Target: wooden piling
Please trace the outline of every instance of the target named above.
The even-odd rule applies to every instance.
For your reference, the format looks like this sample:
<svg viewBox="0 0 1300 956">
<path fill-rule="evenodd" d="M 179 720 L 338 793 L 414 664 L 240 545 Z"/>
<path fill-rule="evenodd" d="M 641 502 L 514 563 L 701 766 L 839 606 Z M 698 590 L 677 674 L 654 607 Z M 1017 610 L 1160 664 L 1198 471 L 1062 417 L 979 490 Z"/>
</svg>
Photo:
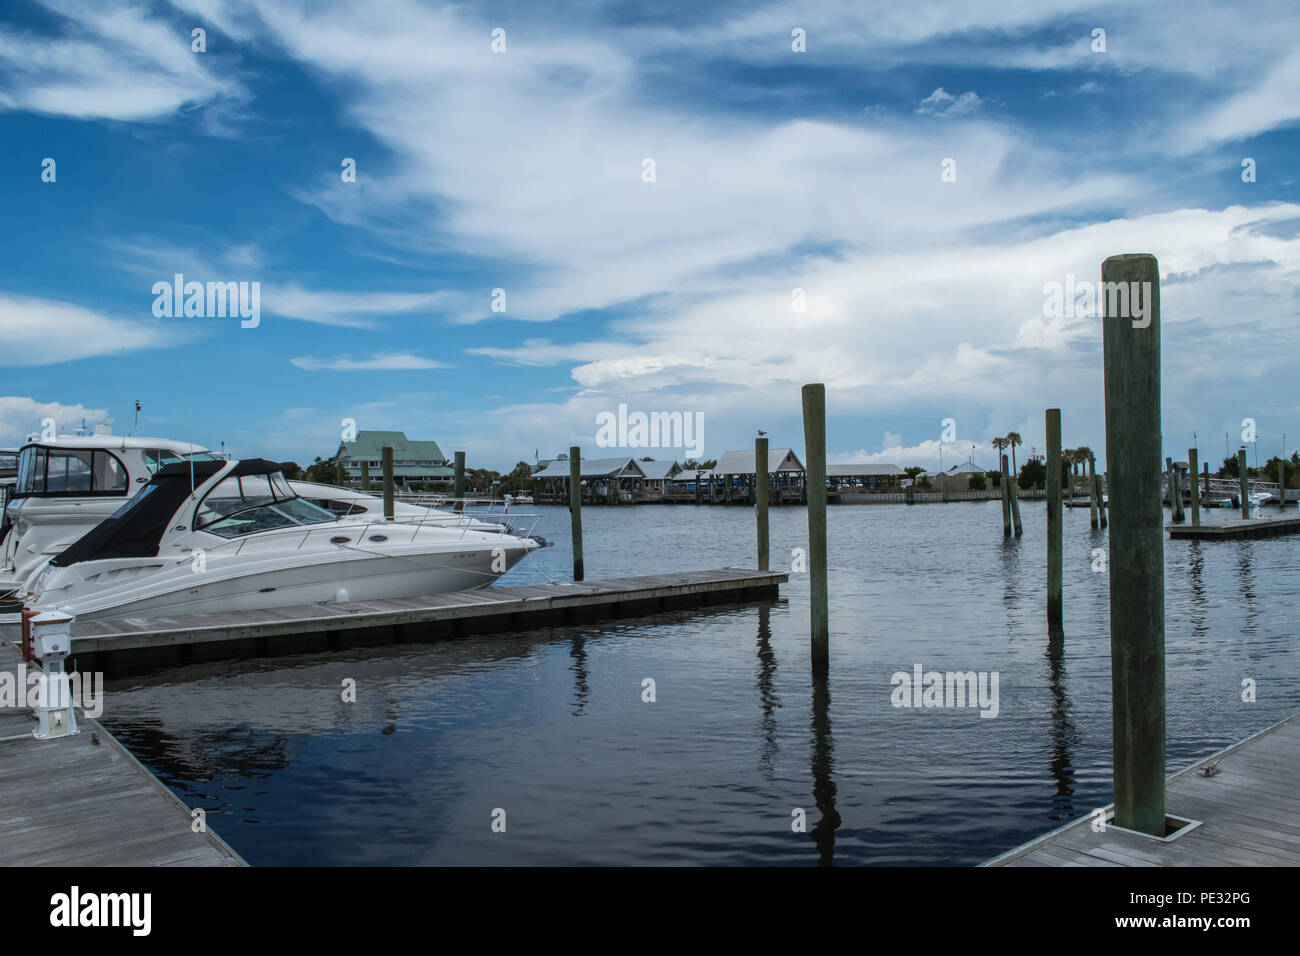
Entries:
<svg viewBox="0 0 1300 956">
<path fill-rule="evenodd" d="M 1166 457 L 1166 462 L 1168 470 L 1168 479 L 1167 483 L 1169 491 L 1171 512 L 1171 518 L 1174 523 L 1183 523 L 1185 518 L 1182 500 L 1180 472 L 1177 466 L 1170 457 Z"/>
<path fill-rule="evenodd" d="M 1011 474 L 1009 479 L 1008 490 L 1010 501 L 1012 515 L 1014 536 L 1019 537 L 1023 534 L 1023 532 L 1018 501 L 1018 480 L 1017 475 Z"/>
<path fill-rule="evenodd" d="M 1108 525 L 1106 495 L 1106 488 L 1109 486 L 1104 473 L 1095 476 L 1094 481 L 1096 488 L 1098 502 L 1100 525 L 1101 529 L 1106 529 Z"/>
<path fill-rule="evenodd" d="M 1097 530 L 1099 526 L 1099 506 L 1095 467 L 1095 457 L 1090 457 L 1088 464 L 1089 471 L 1087 478 L 1089 488 L 1090 508 L 1090 522 L 1092 530 Z"/>
<path fill-rule="evenodd" d="M 584 568 L 581 514 L 582 501 L 581 472 L 581 455 L 579 446 L 571 446 L 570 452 L 569 504 L 571 515 L 571 527 L 573 562 L 573 580 L 578 583 L 584 579 Z"/>
<path fill-rule="evenodd" d="M 343 487 L 345 482 L 344 471 L 341 462 L 335 462 L 335 482 L 337 487 Z"/>
<path fill-rule="evenodd" d="M 1285 476 L 1285 462 L 1284 458 L 1279 458 L 1278 471 L 1278 479 L 1279 513 L 1285 512 L 1286 499 Z"/>
<path fill-rule="evenodd" d="M 1047 616 L 1049 625 L 1062 626 L 1062 581 L 1063 559 L 1061 465 L 1061 409 L 1047 409 L 1045 418 L 1047 449 Z"/>
<path fill-rule="evenodd" d="M 385 519 L 390 520 L 394 518 L 395 504 L 394 453 L 393 445 L 385 444 L 382 448 L 382 481 L 383 511 Z"/>
<path fill-rule="evenodd" d="M 1189 447 L 1188 451 L 1191 522 L 1193 526 L 1200 526 L 1200 503 L 1199 484 L 1197 479 L 1198 471 L 1198 449 Z"/>
<path fill-rule="evenodd" d="M 1241 512 L 1243 520 L 1250 517 L 1249 499 L 1248 495 L 1249 487 L 1247 471 L 1247 456 L 1245 448 L 1240 448 L 1238 455 L 1238 462 Z"/>
<path fill-rule="evenodd" d="M 1134 319 L 1134 303 L 1110 316 L 1110 296 L 1101 294 L 1107 463 L 1116 472 L 1110 481 L 1111 507 L 1117 521 L 1109 536 L 1109 574 L 1114 765 L 1115 825 L 1157 836 L 1165 836 L 1165 681 L 1163 508 L 1160 499 L 1161 398 L 1159 273 L 1155 256 L 1141 254 L 1110 257 L 1102 265 L 1103 288 L 1143 289 L 1146 308 L 1144 320 Z"/>
<path fill-rule="evenodd" d="M 769 513 L 770 493 L 768 467 L 768 438 L 759 436 L 755 441 L 756 509 L 758 570 L 769 570 Z"/>
<path fill-rule="evenodd" d="M 1008 470 L 1009 466 L 1008 455 L 1001 455 L 999 484 L 1000 484 L 1004 537 L 1010 537 L 1012 533 L 1010 495 L 1008 484 Z"/>
<path fill-rule="evenodd" d="M 465 478 L 466 453 L 462 451 L 454 451 L 454 478 L 453 495 L 456 500 L 455 511 L 459 513 L 464 510 Z"/>
<path fill-rule="evenodd" d="M 361 490 L 364 492 L 370 492 L 370 478 L 368 460 L 361 461 Z"/>
<path fill-rule="evenodd" d="M 820 383 L 803 385 L 802 400 L 805 443 L 806 492 L 809 538 L 808 568 L 810 579 L 810 624 L 811 656 L 814 675 L 823 676 L 829 674 L 829 643 L 827 565 L 825 402 L 825 385 Z"/>
</svg>

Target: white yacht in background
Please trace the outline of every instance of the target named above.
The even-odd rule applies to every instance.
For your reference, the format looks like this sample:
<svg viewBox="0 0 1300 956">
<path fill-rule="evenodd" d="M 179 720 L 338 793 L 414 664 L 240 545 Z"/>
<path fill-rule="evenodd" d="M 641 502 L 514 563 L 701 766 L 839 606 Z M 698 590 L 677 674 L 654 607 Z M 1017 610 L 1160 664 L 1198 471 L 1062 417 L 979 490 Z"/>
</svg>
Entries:
<svg viewBox="0 0 1300 956">
<path fill-rule="evenodd" d="M 365 514 L 339 516 L 295 494 L 276 463 L 256 459 L 239 461 L 186 461 L 161 468 L 134 498 L 59 555 L 28 583 L 25 606 L 68 613 L 83 621 L 143 613 L 175 614 L 263 609 L 290 605 L 398 598 L 485 587 L 538 546 L 535 540 L 463 523 L 450 525 L 424 515 L 386 520 Z"/>
<path fill-rule="evenodd" d="M 112 435 L 108 423 L 103 423 L 90 435 L 61 436 L 43 439 L 32 436 L 18 453 L 13 486 L 7 490 L 0 553 L 0 611 L 15 612 L 22 608 L 13 600 L 25 581 L 48 561 L 121 507 L 161 468 L 169 463 L 216 460 L 209 450 L 195 444 L 164 439 Z"/>
</svg>

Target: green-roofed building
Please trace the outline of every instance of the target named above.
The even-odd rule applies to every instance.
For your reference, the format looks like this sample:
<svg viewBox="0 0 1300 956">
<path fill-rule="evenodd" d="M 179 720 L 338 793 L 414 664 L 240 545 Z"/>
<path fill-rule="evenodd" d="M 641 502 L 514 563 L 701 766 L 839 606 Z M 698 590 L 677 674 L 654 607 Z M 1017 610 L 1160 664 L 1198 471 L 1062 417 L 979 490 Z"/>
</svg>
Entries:
<svg viewBox="0 0 1300 956">
<path fill-rule="evenodd" d="M 432 490 L 452 487 L 454 480 L 454 468 L 435 441 L 409 441 L 404 432 L 360 430 L 353 441 L 341 443 L 335 459 L 342 465 L 347 484 L 359 484 L 362 476 L 362 461 L 367 462 L 372 486 L 377 487 L 382 479 L 382 450 L 385 445 L 393 446 L 395 484 L 405 487 L 421 486 Z"/>
</svg>

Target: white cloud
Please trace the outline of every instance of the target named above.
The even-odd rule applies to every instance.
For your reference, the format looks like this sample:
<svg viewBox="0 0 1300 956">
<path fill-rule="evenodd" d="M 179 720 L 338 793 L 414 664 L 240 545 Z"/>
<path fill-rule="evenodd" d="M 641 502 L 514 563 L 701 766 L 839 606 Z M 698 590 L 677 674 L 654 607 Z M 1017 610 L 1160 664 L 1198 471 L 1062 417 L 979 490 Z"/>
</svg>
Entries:
<svg viewBox="0 0 1300 956">
<path fill-rule="evenodd" d="M 945 91 L 942 87 L 938 87 L 931 94 L 921 101 L 916 110 L 918 114 L 938 115 L 944 117 L 956 117 L 977 111 L 983 104 L 983 100 L 973 91 L 963 93 L 955 97 Z"/>
<path fill-rule="evenodd" d="M 0 94 L 0 107 L 75 118 L 139 121 L 160 119 L 188 104 L 204 104 L 216 100 L 243 101 L 246 92 L 233 79 L 227 60 L 210 53 L 192 53 L 190 33 L 149 17 L 143 7 L 70 0 L 43 0 L 43 5 L 63 17 L 56 36 L 0 29 L 0 75 L 6 80 Z"/>
<path fill-rule="evenodd" d="M 409 353 L 384 353 L 361 359 L 344 356 L 331 358 L 295 357 L 290 360 L 295 367 L 308 371 L 319 371 L 323 370 L 338 371 L 407 370 L 446 368 L 446 364 Z"/>
<path fill-rule="evenodd" d="M 102 313 L 73 304 L 51 300 L 0 294 L 0 340 L 5 343 L 3 364 L 13 366 L 38 366 L 71 361 L 96 356 L 176 344 L 189 333 L 176 328 L 109 317 Z"/>
<path fill-rule="evenodd" d="M 0 446 L 14 450 L 27 440 L 28 435 L 41 432 L 42 419 L 53 418 L 60 432 L 71 431 L 80 427 L 83 420 L 92 425 L 101 421 L 106 414 L 104 409 L 92 408 L 79 404 L 64 404 L 57 402 L 42 402 L 29 397 L 15 396 L 0 396 Z"/>
</svg>

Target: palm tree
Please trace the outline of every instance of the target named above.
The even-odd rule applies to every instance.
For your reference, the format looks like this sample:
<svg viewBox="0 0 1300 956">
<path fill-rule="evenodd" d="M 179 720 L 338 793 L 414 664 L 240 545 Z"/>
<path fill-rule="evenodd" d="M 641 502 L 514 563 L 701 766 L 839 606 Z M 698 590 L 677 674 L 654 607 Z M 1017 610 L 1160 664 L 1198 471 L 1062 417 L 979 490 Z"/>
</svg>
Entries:
<svg viewBox="0 0 1300 956">
<path fill-rule="evenodd" d="M 1015 449 L 1018 445 L 1023 445 L 1023 440 L 1019 433 L 1014 431 L 1007 434 L 1006 441 L 1011 449 L 1012 463 L 1012 475 L 1018 474 L 1016 462 Z"/>
</svg>

